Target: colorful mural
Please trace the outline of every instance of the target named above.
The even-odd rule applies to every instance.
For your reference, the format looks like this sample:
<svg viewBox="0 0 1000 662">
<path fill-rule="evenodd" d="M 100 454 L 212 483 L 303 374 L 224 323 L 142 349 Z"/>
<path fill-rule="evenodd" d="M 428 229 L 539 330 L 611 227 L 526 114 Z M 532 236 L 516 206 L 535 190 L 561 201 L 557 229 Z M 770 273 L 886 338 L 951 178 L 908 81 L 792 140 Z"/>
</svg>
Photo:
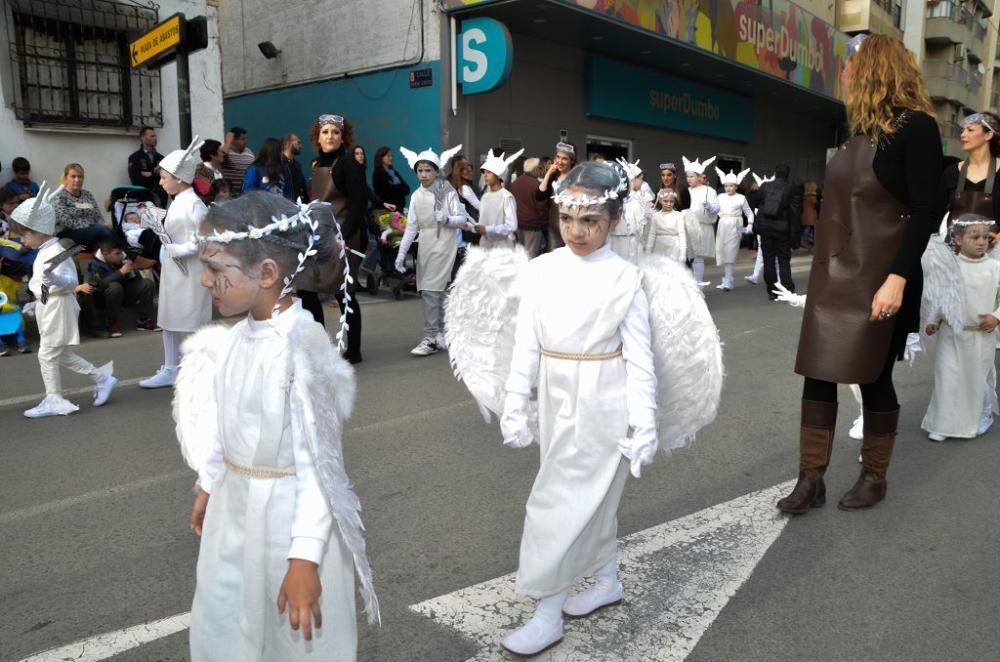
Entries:
<svg viewBox="0 0 1000 662">
<path fill-rule="evenodd" d="M 618 21 L 719 55 L 829 97 L 839 98 L 839 74 L 846 56 L 848 36 L 805 10 L 786 0 L 551 0 L 558 4 L 573 5 Z M 444 0 L 449 10 L 487 4 L 495 0 Z"/>
</svg>

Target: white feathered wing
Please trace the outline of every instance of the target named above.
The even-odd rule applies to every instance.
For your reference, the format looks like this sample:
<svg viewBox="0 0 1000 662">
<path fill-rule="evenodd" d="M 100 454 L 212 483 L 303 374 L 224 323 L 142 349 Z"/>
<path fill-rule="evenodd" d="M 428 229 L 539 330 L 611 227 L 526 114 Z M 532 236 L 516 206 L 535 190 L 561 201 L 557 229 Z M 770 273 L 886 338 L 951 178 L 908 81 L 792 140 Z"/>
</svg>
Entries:
<svg viewBox="0 0 1000 662">
<path fill-rule="evenodd" d="M 957 256 L 950 244 L 945 241 L 944 237 L 948 236 L 946 229 L 944 234 L 932 235 L 921 260 L 924 282 L 921 306 L 921 326 L 923 330 L 928 323 L 937 323 L 942 317 L 956 333 L 961 333 L 964 327 L 965 291 Z"/>
<path fill-rule="evenodd" d="M 718 332 L 704 299 L 690 272 L 675 261 L 660 255 L 643 255 L 638 265 L 643 275 L 643 288 L 649 303 L 654 363 L 658 387 L 658 435 L 661 451 L 668 453 L 676 449 L 690 446 L 699 430 L 714 421 L 718 411 L 724 375 L 721 343 Z"/>
<path fill-rule="evenodd" d="M 187 338 L 182 345 L 182 361 L 177 376 L 173 401 L 173 413 L 176 433 L 183 457 L 190 468 L 199 473 L 203 470 L 209 458 L 218 429 L 218 412 L 215 393 L 216 366 L 222 359 L 222 354 L 228 346 L 229 328 L 218 325 L 209 325 Z"/>
<path fill-rule="evenodd" d="M 515 325 L 520 299 L 516 282 L 529 257 L 519 244 L 513 250 L 501 249 L 488 250 L 470 246 L 466 252 L 465 260 L 452 285 L 446 302 L 445 319 L 449 356 L 456 378 L 463 382 L 476 401 L 485 420 L 490 423 L 492 415 L 501 416 L 503 409 L 506 383 L 513 354 Z"/>
</svg>

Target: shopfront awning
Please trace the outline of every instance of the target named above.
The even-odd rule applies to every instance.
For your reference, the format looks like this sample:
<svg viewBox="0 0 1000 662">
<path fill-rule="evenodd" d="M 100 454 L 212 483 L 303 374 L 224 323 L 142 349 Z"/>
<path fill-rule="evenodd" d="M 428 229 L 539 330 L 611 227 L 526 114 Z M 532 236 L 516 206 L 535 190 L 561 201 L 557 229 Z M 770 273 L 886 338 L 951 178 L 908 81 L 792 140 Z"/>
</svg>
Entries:
<svg viewBox="0 0 1000 662">
<path fill-rule="evenodd" d="M 741 0 L 701 0 L 696 14 L 681 15 L 678 2 L 642 2 L 627 0 L 444 0 L 447 9 L 455 18 L 487 16 L 503 22 L 511 32 L 640 65 L 751 97 L 778 99 L 812 118 L 822 117 L 837 122 L 843 115 L 843 106 L 839 99 L 839 77 L 848 37 L 786 0 L 768 0 L 768 8 Z M 709 12 L 718 14 L 709 21 Z"/>
</svg>

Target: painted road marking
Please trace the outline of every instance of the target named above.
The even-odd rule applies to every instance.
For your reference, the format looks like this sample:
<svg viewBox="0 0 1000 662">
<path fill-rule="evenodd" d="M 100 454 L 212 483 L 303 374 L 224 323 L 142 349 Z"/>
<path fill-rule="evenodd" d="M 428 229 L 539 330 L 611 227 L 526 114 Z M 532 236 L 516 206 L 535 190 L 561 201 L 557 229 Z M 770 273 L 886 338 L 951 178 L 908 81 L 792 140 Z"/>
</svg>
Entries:
<svg viewBox="0 0 1000 662">
<path fill-rule="evenodd" d="M 190 611 L 154 621 L 110 632 L 46 651 L 21 660 L 21 662 L 98 662 L 151 642 L 185 630 L 190 626 Z"/>
<path fill-rule="evenodd" d="M 37 404 L 45 397 L 45 393 L 24 395 L 0 400 L 0 408 L 28 403 Z M 94 385 L 63 390 L 63 396 L 66 397 L 76 395 L 88 394 L 92 395 L 94 391 Z M 116 390 L 125 387 L 135 385 L 147 378 L 145 377 L 120 380 L 115 388 Z"/>
<path fill-rule="evenodd" d="M 621 539 L 619 549 L 621 576 L 625 589 L 625 602 L 583 619 L 567 619 L 564 641 L 535 659 L 564 662 L 572 660 L 609 660 L 679 662 L 685 659 L 731 598 L 750 576 L 754 569 L 789 520 L 775 510 L 774 503 L 792 487 L 792 480 L 633 534 Z M 412 610 L 453 629 L 480 644 L 481 651 L 466 662 L 489 662 L 509 659 L 500 652 L 500 636 L 524 623 L 530 616 L 535 602 L 514 594 L 515 574 L 510 574 L 411 606 Z"/>
<path fill-rule="evenodd" d="M 607 609 L 589 618 L 567 621 L 566 637 L 560 645 L 535 659 L 554 661 L 615 659 L 672 662 L 683 661 L 731 598 L 744 583 L 788 521 L 774 509 L 774 502 L 794 484 L 792 480 L 630 535 L 620 540 L 619 555 L 626 600 L 621 607 Z M 489 662 L 506 659 L 499 651 L 498 642 L 501 634 L 521 624 L 529 615 L 534 603 L 514 595 L 514 573 L 411 606 L 410 608 L 479 642 L 484 650 L 466 662 Z M 189 628 L 190 612 L 108 632 L 24 658 L 20 662 L 98 662 Z"/>
</svg>

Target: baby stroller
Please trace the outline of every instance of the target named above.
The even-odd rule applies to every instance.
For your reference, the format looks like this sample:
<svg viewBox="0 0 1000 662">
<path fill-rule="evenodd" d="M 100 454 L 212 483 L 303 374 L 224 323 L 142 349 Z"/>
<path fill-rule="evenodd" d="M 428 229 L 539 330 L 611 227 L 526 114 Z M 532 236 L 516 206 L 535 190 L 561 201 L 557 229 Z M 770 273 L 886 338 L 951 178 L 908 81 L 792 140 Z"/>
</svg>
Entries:
<svg viewBox="0 0 1000 662">
<path fill-rule="evenodd" d="M 383 283 L 390 287 L 396 300 L 402 299 L 404 291 L 416 293 L 416 260 L 417 242 L 414 242 L 404 262 L 406 271 L 401 274 L 395 270 L 394 266 L 407 221 L 406 217 L 403 213 L 383 211 L 375 215 L 381 234 L 374 247 L 381 259 L 373 259 L 371 254 L 365 259 L 369 264 L 373 262 L 378 263 L 376 279 L 374 271 L 368 271 L 372 278 L 367 282 L 370 293 L 377 292 L 379 286 Z M 387 243 L 381 243 L 382 236 L 386 238 Z M 376 283 L 372 288 L 372 279 Z"/>
<path fill-rule="evenodd" d="M 146 188 L 128 185 L 123 185 L 113 188 L 110 195 L 110 208 L 113 228 L 125 245 L 128 257 L 141 269 L 151 269 L 157 267 L 162 243 L 159 237 L 151 230 L 142 226 L 140 222 L 139 213 L 143 206 L 156 206 L 158 200 L 156 194 Z"/>
</svg>

